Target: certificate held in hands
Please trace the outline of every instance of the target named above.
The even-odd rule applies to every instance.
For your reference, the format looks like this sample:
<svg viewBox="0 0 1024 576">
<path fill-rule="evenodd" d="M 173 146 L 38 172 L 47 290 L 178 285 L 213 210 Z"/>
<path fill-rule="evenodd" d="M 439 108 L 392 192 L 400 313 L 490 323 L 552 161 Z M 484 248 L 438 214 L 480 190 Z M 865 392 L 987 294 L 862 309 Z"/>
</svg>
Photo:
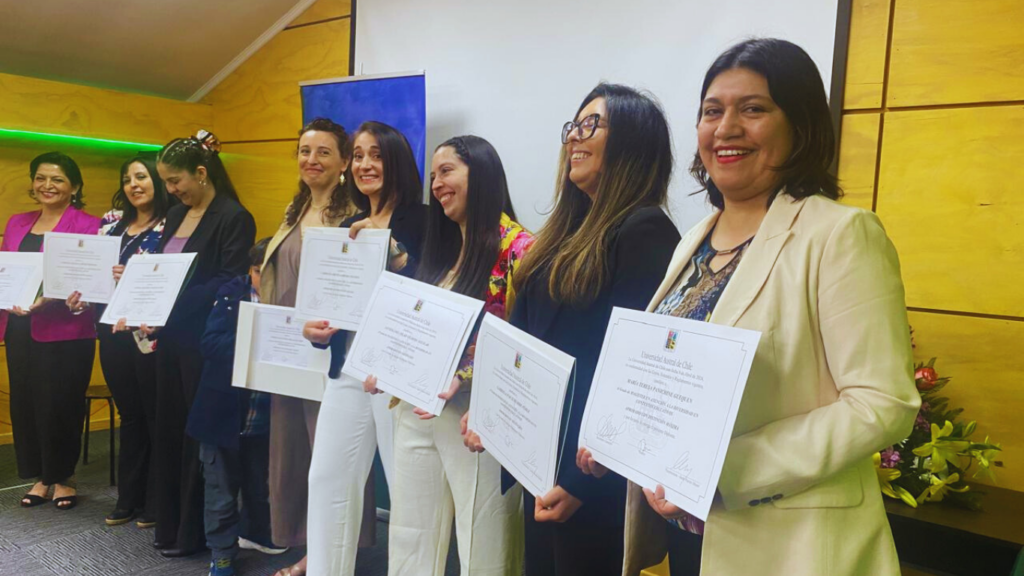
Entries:
<svg viewBox="0 0 1024 576">
<path fill-rule="evenodd" d="M 196 254 L 192 253 L 180 254 L 139 254 L 130 258 L 108 306 L 100 319 L 100 323 L 114 325 L 122 318 L 126 318 L 126 325 L 134 327 L 144 324 L 150 327 L 160 327 L 165 325 L 181 290 L 191 271 Z"/>
<path fill-rule="evenodd" d="M 112 268 L 118 264 L 121 245 L 121 237 L 48 232 L 44 236 L 44 297 L 65 300 L 75 291 L 81 292 L 83 302 L 108 304 L 114 291 L 115 285 Z"/>
<path fill-rule="evenodd" d="M 759 332 L 614 307 L 582 421 L 579 445 L 588 449 L 599 463 L 640 485 L 653 490 L 659 484 L 664 487 L 667 500 L 703 521 L 707 518 L 718 483 L 746 382 L 760 337 Z"/>
<path fill-rule="evenodd" d="M 537 497 L 547 494 L 556 484 L 557 461 L 564 444 L 560 429 L 564 399 L 575 362 L 574 358 L 488 313 L 483 319 L 477 339 L 474 361 L 473 388 L 470 403 L 469 428 L 476 432 L 485 447 L 505 469 L 511 473 L 524 488 Z"/>
<path fill-rule="evenodd" d="M 356 239 L 349 238 L 349 228 L 309 228 L 304 232 L 296 298 L 296 310 L 300 316 L 310 319 L 327 320 L 331 327 L 352 331 L 358 328 L 371 293 L 387 263 L 390 244 L 390 230 L 365 229 L 359 232 Z"/>
<path fill-rule="evenodd" d="M 341 372 L 363 382 L 371 374 L 378 378 L 378 388 L 435 415 L 439 415 L 445 404 L 437 395 L 448 389 L 477 318 L 483 306 L 482 301 L 384 271 L 375 286 Z"/>
<path fill-rule="evenodd" d="M 43 277 L 43 264 L 44 254 L 38 253 L 0 252 L 0 310 L 11 310 L 15 305 L 27 311 L 35 301 L 38 296 Z"/>
</svg>

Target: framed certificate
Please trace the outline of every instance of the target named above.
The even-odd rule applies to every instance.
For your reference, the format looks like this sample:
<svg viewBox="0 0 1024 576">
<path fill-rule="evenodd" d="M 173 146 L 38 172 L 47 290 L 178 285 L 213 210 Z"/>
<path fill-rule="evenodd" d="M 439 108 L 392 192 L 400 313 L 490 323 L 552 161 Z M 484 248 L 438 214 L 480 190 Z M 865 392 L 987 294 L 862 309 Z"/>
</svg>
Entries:
<svg viewBox="0 0 1024 576">
<path fill-rule="evenodd" d="M 378 378 L 378 388 L 433 414 L 440 414 L 446 402 L 437 397 L 441 392 L 448 389 L 473 328 L 483 306 L 482 301 L 384 271 L 374 289 L 341 372 L 362 381 L 371 374 Z"/>
<path fill-rule="evenodd" d="M 121 278 L 117 285 L 113 295 L 100 320 L 101 323 L 114 325 L 123 317 L 128 326 L 136 327 L 145 324 L 150 327 L 164 326 L 185 283 L 190 275 L 196 254 L 192 253 L 180 254 L 137 254 L 129 259 Z"/>
<path fill-rule="evenodd" d="M 81 292 L 82 302 L 101 303 L 108 303 L 115 289 L 115 282 L 113 276 L 113 267 L 118 264 L 121 246 L 121 237 L 47 232 L 44 236 L 44 265 L 43 296 L 64 301 L 75 291 Z"/>
<path fill-rule="evenodd" d="M 707 518 L 722 469 L 740 403 L 760 337 L 760 332 L 614 307 L 582 420 L 579 445 L 588 449 L 599 463 L 640 485 L 653 490 L 659 484 L 664 487 L 667 500 L 703 521 Z"/>
<path fill-rule="evenodd" d="M 330 362 L 330 350 L 317 349 L 302 336 L 303 322 L 292 308 L 262 304 L 242 302 L 240 306 L 232 381 L 232 386 L 271 393 L 318 401 L 322 400 Z"/>
<path fill-rule="evenodd" d="M 16 306 L 26 310 L 30 308 L 39 294 L 43 276 L 43 253 L 0 252 L 0 310 L 8 310 Z"/>
<path fill-rule="evenodd" d="M 575 363 L 574 358 L 490 314 L 485 314 L 477 337 L 468 427 L 478 434 L 485 448 L 534 496 L 546 495 L 556 484 L 557 460 L 565 446 L 565 439 L 560 433 L 564 400 Z"/>
<path fill-rule="evenodd" d="M 296 310 L 303 317 L 316 320 L 327 320 L 331 327 L 354 331 L 358 328 L 371 293 L 388 261 L 390 238 L 390 230 L 365 229 L 359 232 L 356 239 L 349 238 L 349 228 L 309 228 L 304 232 L 296 298 Z"/>
</svg>

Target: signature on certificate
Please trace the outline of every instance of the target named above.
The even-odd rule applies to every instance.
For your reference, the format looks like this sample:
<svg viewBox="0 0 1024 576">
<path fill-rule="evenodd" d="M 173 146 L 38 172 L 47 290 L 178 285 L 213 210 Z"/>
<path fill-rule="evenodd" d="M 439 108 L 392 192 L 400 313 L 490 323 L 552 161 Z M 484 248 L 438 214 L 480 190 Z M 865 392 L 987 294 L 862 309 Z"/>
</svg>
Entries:
<svg viewBox="0 0 1024 576">
<path fill-rule="evenodd" d="M 614 426 L 614 420 L 612 415 L 608 414 L 601 418 L 598 424 L 597 438 L 613 445 L 617 438 L 626 431 L 627 426 L 625 422 L 621 423 L 618 427 Z"/>
<path fill-rule="evenodd" d="M 371 347 L 364 351 L 360 360 L 366 366 L 370 368 L 376 367 L 377 362 L 379 362 L 383 356 L 383 354 L 378 352 L 375 348 Z"/>
<path fill-rule="evenodd" d="M 694 468 L 689 463 L 690 456 L 689 451 L 686 451 L 681 454 L 673 465 L 666 468 L 666 472 L 683 480 L 689 481 Z"/>
<path fill-rule="evenodd" d="M 482 420 L 482 424 L 485 429 L 489 431 L 493 431 L 497 427 L 498 423 L 493 417 L 490 408 L 484 409 L 484 416 Z"/>
<path fill-rule="evenodd" d="M 524 459 L 522 461 L 523 466 L 536 477 L 539 478 L 536 451 L 533 451 Z"/>
</svg>

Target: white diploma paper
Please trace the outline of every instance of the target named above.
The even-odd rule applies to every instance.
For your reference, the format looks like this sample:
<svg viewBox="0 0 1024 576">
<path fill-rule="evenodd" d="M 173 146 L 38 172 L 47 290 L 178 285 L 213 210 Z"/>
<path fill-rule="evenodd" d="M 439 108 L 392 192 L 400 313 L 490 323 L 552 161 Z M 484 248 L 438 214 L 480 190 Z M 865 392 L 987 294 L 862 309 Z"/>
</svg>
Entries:
<svg viewBox="0 0 1024 576">
<path fill-rule="evenodd" d="M 232 382 L 232 386 L 318 401 L 322 400 L 330 362 L 330 351 L 315 348 L 302 335 L 303 320 L 299 318 L 293 308 L 244 302 L 240 304 Z"/>
<path fill-rule="evenodd" d="M 101 303 L 105 304 L 109 302 L 115 288 L 112 268 L 118 264 L 122 238 L 115 236 L 106 236 L 49 232 L 44 234 L 44 297 L 65 300 L 75 291 L 81 292 L 82 302 Z"/>
<path fill-rule="evenodd" d="M 157 327 L 165 325 L 180 292 L 187 279 L 196 255 L 192 253 L 180 254 L 140 254 L 132 256 L 128 261 L 111 299 L 100 320 L 104 324 L 115 325 L 121 318 L 125 318 L 128 326 L 136 327 L 145 324 L 151 327 Z"/>
<path fill-rule="evenodd" d="M 44 255 L 40 253 L 0 252 L 0 310 L 11 310 L 15 305 L 27 310 L 33 304 L 39 292 L 43 277 Z"/>
<path fill-rule="evenodd" d="M 437 395 L 448 389 L 473 327 L 483 305 L 482 301 L 384 271 L 374 289 L 344 366 L 342 372 L 362 382 L 371 374 L 378 378 L 378 388 L 437 416 L 446 403 Z"/>
<path fill-rule="evenodd" d="M 640 485 L 653 490 L 659 484 L 664 487 L 667 500 L 703 521 L 707 518 L 722 469 L 739 406 L 760 337 L 759 332 L 614 307 L 585 410 L 578 444 L 590 450 L 599 463 Z"/>
<path fill-rule="evenodd" d="M 296 298 L 296 311 L 305 318 L 327 320 L 331 327 L 352 331 L 358 328 L 367 303 L 379 277 L 387 264 L 390 240 L 390 230 L 361 230 L 355 240 L 349 238 L 349 228 L 309 228 L 304 232 Z"/>
<path fill-rule="evenodd" d="M 574 358 L 490 314 L 486 314 L 482 322 L 475 349 L 473 381 L 469 415 L 469 428 L 479 435 L 485 448 L 534 496 L 543 496 L 556 485 L 557 460 L 563 445 L 560 429 L 564 399 L 575 362 Z"/>
</svg>

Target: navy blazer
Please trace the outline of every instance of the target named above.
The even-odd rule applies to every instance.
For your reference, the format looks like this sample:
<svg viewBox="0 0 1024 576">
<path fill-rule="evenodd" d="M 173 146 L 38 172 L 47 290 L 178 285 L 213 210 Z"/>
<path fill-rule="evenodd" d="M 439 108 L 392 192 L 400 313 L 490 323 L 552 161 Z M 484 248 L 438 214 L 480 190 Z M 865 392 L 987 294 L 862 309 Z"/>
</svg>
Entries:
<svg viewBox="0 0 1024 576">
<path fill-rule="evenodd" d="M 251 301 L 251 287 L 249 275 L 235 277 L 221 287 L 212 306 L 201 341 L 203 365 L 200 381 L 188 418 L 186 433 L 197 441 L 225 448 L 237 449 L 242 425 L 249 405 L 249 392 L 231 386 L 237 327 L 240 303 Z"/>
<path fill-rule="evenodd" d="M 531 276 L 519 293 L 510 317 L 511 324 L 576 358 L 575 379 L 571 395 L 567 395 L 560 434 L 566 439 L 558 462 L 556 483 L 582 501 L 583 505 L 569 521 L 605 525 L 623 526 L 626 490 L 626 480 L 613 473 L 599 479 L 583 474 L 576 465 L 575 460 L 583 414 L 612 310 L 615 306 L 644 311 L 662 281 L 680 237 L 679 231 L 660 207 L 641 208 L 629 216 L 611 235 L 607 254 L 608 278 L 589 305 L 581 308 L 555 301 L 548 292 L 549 272 L 542 270 Z M 503 490 L 515 481 L 503 470 Z"/>
<path fill-rule="evenodd" d="M 172 339 L 182 347 L 198 351 L 202 334 L 216 294 L 224 283 L 247 272 L 250 266 L 248 252 L 255 240 L 256 228 L 252 215 L 237 202 L 223 195 L 217 194 L 211 202 L 196 228 L 185 244 L 183 253 L 197 253 L 193 270 L 174 306 L 166 324 L 158 333 L 157 337 L 162 340 Z M 174 236 L 184 219 L 189 207 L 182 204 L 172 207 L 168 213 L 158 252 L 162 252 L 168 241 Z"/>
<path fill-rule="evenodd" d="M 394 210 L 389 224 L 393 238 L 398 242 L 402 243 L 408 254 L 408 260 L 406 265 L 398 274 L 414 279 L 425 238 L 428 213 L 428 206 L 423 204 L 410 204 L 398 207 Z M 329 345 L 312 344 L 318 348 L 331 348 L 331 358 L 328 376 L 333 379 L 339 377 L 346 357 L 346 344 L 348 331 L 339 331 L 332 336 Z M 341 223 L 339 227 L 345 228 L 368 217 L 369 211 L 354 215 Z"/>
</svg>

